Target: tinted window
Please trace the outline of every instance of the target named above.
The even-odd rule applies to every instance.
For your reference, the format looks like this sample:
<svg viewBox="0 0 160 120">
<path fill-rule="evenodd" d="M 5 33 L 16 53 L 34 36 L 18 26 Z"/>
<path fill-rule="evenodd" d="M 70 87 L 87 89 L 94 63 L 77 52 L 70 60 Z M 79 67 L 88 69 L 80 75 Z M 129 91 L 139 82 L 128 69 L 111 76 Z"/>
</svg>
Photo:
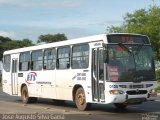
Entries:
<svg viewBox="0 0 160 120">
<path fill-rule="evenodd" d="M 21 71 L 25 71 L 29 70 L 30 60 L 30 52 L 24 52 L 26 53 L 22 53 L 20 54 L 19 67 L 20 72 Z"/>
<path fill-rule="evenodd" d="M 34 51 L 33 50 L 32 55 L 31 59 L 32 57 L 31 62 L 32 62 L 31 66 L 31 70 L 42 70 L 43 58 L 43 54 L 42 50 L 37 50 L 39 51 Z"/>
<path fill-rule="evenodd" d="M 6 72 L 10 72 L 10 68 L 11 60 L 11 56 L 9 55 L 5 55 L 4 58 L 3 68 Z"/>
<path fill-rule="evenodd" d="M 57 68 L 60 69 L 68 69 L 70 66 L 70 47 L 61 47 L 63 48 L 59 48 L 57 52 L 58 52 L 57 59 Z"/>
<path fill-rule="evenodd" d="M 48 49 L 44 51 L 44 61 L 43 68 L 47 70 L 55 69 L 56 61 L 56 50 L 54 49 Z"/>
<path fill-rule="evenodd" d="M 89 62 L 89 45 L 88 44 L 84 44 L 82 45 L 77 45 L 73 46 L 72 51 L 72 67 L 73 69 L 77 69 L 88 68 Z"/>
</svg>

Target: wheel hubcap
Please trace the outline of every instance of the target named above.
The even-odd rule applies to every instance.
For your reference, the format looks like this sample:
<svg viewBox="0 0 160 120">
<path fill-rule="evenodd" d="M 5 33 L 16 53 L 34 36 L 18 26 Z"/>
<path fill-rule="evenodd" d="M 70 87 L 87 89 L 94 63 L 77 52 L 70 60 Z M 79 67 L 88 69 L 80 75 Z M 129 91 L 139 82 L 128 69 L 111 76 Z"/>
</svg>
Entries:
<svg viewBox="0 0 160 120">
<path fill-rule="evenodd" d="M 80 93 L 78 96 L 78 101 L 80 105 L 83 105 L 85 102 L 85 98 L 83 93 Z"/>
</svg>

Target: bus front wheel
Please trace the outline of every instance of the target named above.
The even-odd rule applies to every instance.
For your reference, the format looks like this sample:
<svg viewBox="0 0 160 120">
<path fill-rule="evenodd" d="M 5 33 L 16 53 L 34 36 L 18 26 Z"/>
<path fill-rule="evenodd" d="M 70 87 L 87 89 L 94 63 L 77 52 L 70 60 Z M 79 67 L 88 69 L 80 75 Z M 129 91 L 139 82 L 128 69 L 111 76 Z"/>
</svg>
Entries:
<svg viewBox="0 0 160 120">
<path fill-rule="evenodd" d="M 91 105 L 90 103 L 86 103 L 86 99 L 84 89 L 81 87 L 77 89 L 75 97 L 75 102 L 78 109 L 82 111 L 89 109 Z"/>
</svg>

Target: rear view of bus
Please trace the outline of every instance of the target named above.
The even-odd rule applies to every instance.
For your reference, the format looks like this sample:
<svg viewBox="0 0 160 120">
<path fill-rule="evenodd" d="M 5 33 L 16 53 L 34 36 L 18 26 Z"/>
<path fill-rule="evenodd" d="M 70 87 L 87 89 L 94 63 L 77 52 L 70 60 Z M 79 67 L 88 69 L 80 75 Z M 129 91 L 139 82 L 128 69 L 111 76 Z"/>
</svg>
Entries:
<svg viewBox="0 0 160 120">
<path fill-rule="evenodd" d="M 149 40 L 148 37 L 140 35 L 122 34 L 109 34 L 111 35 L 107 35 L 107 38 L 108 44 L 106 44 L 106 52 L 105 52 L 107 57 L 105 57 L 106 61 L 106 74 L 104 73 L 106 80 L 106 86 L 105 84 L 106 92 L 105 91 L 106 95 L 105 101 L 109 103 L 115 103 L 115 106 L 119 108 L 124 108 L 129 104 L 138 104 L 144 102 L 148 100 L 153 100 L 156 98 L 157 94 L 157 83 L 155 75 L 155 70 L 153 56 L 152 48 Z"/>
</svg>

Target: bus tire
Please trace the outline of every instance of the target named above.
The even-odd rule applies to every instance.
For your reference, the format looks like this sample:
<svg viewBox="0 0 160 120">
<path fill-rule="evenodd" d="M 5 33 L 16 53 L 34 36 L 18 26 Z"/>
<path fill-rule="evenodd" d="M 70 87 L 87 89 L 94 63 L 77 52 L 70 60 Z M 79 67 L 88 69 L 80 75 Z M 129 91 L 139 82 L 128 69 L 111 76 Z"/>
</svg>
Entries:
<svg viewBox="0 0 160 120">
<path fill-rule="evenodd" d="M 114 104 L 117 109 L 125 109 L 127 106 L 127 104 L 121 103 L 116 103 Z"/>
<path fill-rule="evenodd" d="M 78 109 L 82 111 L 89 109 L 91 105 L 90 103 L 86 103 L 86 99 L 84 89 L 81 87 L 77 89 L 75 96 L 75 102 Z"/>
<path fill-rule="evenodd" d="M 28 89 L 27 86 L 24 86 L 22 89 L 21 96 L 22 102 L 25 104 L 29 103 L 33 103 L 37 102 L 37 98 L 35 97 L 29 97 Z"/>
</svg>

